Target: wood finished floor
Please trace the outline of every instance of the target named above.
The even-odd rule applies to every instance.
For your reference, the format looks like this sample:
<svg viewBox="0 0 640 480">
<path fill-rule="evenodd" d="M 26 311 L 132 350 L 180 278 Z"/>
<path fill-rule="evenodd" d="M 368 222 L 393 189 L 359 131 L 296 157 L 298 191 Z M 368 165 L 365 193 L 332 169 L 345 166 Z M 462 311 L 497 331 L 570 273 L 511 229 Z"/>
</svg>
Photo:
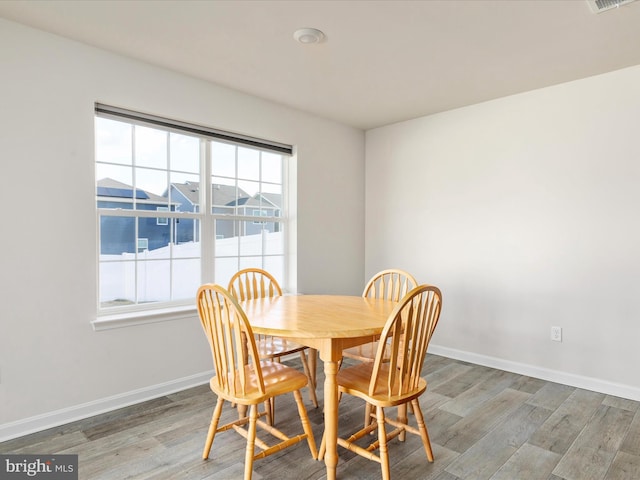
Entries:
<svg viewBox="0 0 640 480">
<path fill-rule="evenodd" d="M 404 444 L 394 440 L 390 446 L 391 474 L 394 479 L 472 480 L 479 479 L 506 480 L 597 480 L 640 479 L 640 403 L 428 354 L 423 373 L 430 385 L 421 400 L 435 456 L 434 464 L 428 463 L 418 438 L 410 435 Z M 216 436 L 210 460 L 204 462 L 200 457 L 215 400 L 207 385 L 201 386 L 112 412 L 2 443 L 0 453 L 79 454 L 79 478 L 85 480 L 161 479 L 227 480 L 242 478 L 245 440 L 233 432 L 224 432 Z M 305 441 L 285 451 L 255 462 L 253 478 L 257 480 L 276 479 L 325 479 L 324 463 L 312 460 Z M 338 479 L 380 479 L 379 465 L 339 448 Z M 363 420 L 363 403 L 347 395 L 340 404 L 340 432 L 342 436 L 355 430 Z M 301 431 L 292 396 L 278 398 L 277 409 L 278 427 L 293 435 Z M 303 393 L 318 445 L 322 434 L 322 409 L 313 409 L 307 394 Z M 236 410 L 225 405 L 223 420 L 235 418 Z M 320 386 L 323 379 L 320 364 L 318 373 Z"/>
</svg>

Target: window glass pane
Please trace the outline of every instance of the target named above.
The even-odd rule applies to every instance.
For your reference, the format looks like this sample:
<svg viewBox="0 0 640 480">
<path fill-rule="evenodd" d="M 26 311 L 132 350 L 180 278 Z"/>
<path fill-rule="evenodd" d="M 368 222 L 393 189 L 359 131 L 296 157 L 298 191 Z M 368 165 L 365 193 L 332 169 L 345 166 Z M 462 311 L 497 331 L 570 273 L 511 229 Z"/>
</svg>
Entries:
<svg viewBox="0 0 640 480">
<path fill-rule="evenodd" d="M 123 260 L 120 258 L 110 258 L 105 256 L 120 255 L 124 253 L 135 253 L 137 248 L 135 232 L 135 218 L 109 216 L 101 215 L 100 220 L 100 260 Z"/>
<path fill-rule="evenodd" d="M 283 156 L 267 152 L 262 152 L 262 174 L 261 178 L 263 182 L 269 182 L 278 184 L 282 182 L 282 170 Z"/>
<path fill-rule="evenodd" d="M 167 170 L 167 146 L 168 132 L 152 128 L 139 126 L 135 126 L 135 143 L 134 147 L 135 155 L 135 164 L 138 166 L 150 167 Z"/>
<path fill-rule="evenodd" d="M 139 260 L 166 258 L 171 256 L 170 246 L 172 227 L 176 219 L 170 219 L 159 217 L 142 217 L 138 219 L 138 238 L 143 238 L 148 240 L 148 250 L 139 253 Z"/>
<path fill-rule="evenodd" d="M 281 217 L 280 212 L 282 208 L 282 186 L 273 184 L 263 184 L 261 186 L 261 192 L 257 197 L 260 201 L 261 208 L 269 214 L 266 216 L 272 216 Z"/>
<path fill-rule="evenodd" d="M 100 266 L 99 280 L 100 284 L 99 301 L 102 308 L 130 305 L 135 303 L 136 299 L 135 292 L 135 262 L 131 261 L 121 262 L 115 262 L 101 263 Z"/>
<path fill-rule="evenodd" d="M 244 193 L 238 191 L 234 179 L 228 179 L 220 177 L 213 177 L 212 182 L 212 200 L 213 204 L 212 211 L 213 214 L 235 214 L 238 203 L 238 198 Z"/>
<path fill-rule="evenodd" d="M 135 168 L 135 181 L 137 188 L 135 193 L 136 199 L 137 209 L 150 210 L 155 210 L 155 206 L 160 205 L 166 206 L 168 203 L 167 191 L 168 187 L 168 178 L 167 171 L 161 171 L 143 168 Z"/>
<path fill-rule="evenodd" d="M 174 249 L 173 257 L 176 258 L 180 257 L 184 258 L 189 257 L 201 257 L 200 232 L 200 223 L 199 219 L 183 218 L 174 219 Z"/>
<path fill-rule="evenodd" d="M 255 196 L 259 192 L 260 188 L 259 182 L 248 181 L 238 180 L 239 200 L 239 205 L 243 206 L 246 205 L 256 204 Z"/>
<path fill-rule="evenodd" d="M 234 257 L 230 258 L 216 258 L 215 265 L 215 282 L 221 285 L 226 288 L 231 277 L 239 270 L 238 261 L 238 257 Z"/>
<path fill-rule="evenodd" d="M 170 289 L 170 284 L 171 272 L 170 270 L 171 262 L 167 260 L 153 261 L 148 261 L 139 259 L 137 263 L 137 299 L 138 303 L 160 302 L 165 302 L 171 300 Z"/>
<path fill-rule="evenodd" d="M 96 117 L 95 128 L 96 162 L 103 162 L 127 165 L 132 165 L 132 136 L 133 126 L 127 123 L 104 118 Z"/>
<path fill-rule="evenodd" d="M 126 167 L 114 165 L 97 164 L 96 167 L 97 208 L 110 208 L 133 209 L 133 197 L 134 197 L 132 185 L 133 181 L 133 171 L 131 167 Z"/>
<path fill-rule="evenodd" d="M 171 173 L 170 178 L 170 201 L 174 206 L 174 211 L 189 212 L 199 212 L 200 197 L 201 193 L 199 176 L 181 173 Z"/>
<path fill-rule="evenodd" d="M 212 168 L 211 170 L 213 175 L 234 178 L 236 177 L 236 147 L 230 144 L 212 141 L 211 144 L 211 160 Z"/>
<path fill-rule="evenodd" d="M 265 255 L 284 255 L 284 234 L 282 230 L 282 224 L 274 222 L 268 222 L 270 223 L 265 223 L 263 233 L 263 246 Z"/>
<path fill-rule="evenodd" d="M 239 269 L 254 268 L 263 268 L 262 257 L 256 256 L 254 257 L 240 257 L 239 262 Z"/>
<path fill-rule="evenodd" d="M 239 252 L 238 239 L 239 222 L 228 220 L 216 220 L 215 225 L 215 247 L 216 257 L 222 257 L 237 256 Z"/>
<path fill-rule="evenodd" d="M 284 256 L 268 256 L 264 257 L 263 268 L 273 275 L 276 279 L 282 288 L 284 288 Z"/>
<path fill-rule="evenodd" d="M 238 178 L 250 180 L 260 180 L 260 153 L 258 150 L 250 149 L 242 147 L 238 147 Z"/>
<path fill-rule="evenodd" d="M 197 137 L 193 137 L 174 133 L 170 133 L 170 170 L 179 171 L 198 174 L 200 170 L 200 141 Z"/>
<path fill-rule="evenodd" d="M 201 260 L 197 257 L 196 259 L 178 260 L 173 260 L 172 283 L 172 296 L 174 300 L 179 300 L 195 298 L 196 293 L 201 283 L 201 275 L 200 270 Z"/>
<path fill-rule="evenodd" d="M 240 223 L 241 228 L 240 245 L 240 256 L 261 255 L 263 252 L 262 244 L 263 240 L 263 235 L 262 224 L 255 224 L 258 222 L 250 221 Z"/>
</svg>

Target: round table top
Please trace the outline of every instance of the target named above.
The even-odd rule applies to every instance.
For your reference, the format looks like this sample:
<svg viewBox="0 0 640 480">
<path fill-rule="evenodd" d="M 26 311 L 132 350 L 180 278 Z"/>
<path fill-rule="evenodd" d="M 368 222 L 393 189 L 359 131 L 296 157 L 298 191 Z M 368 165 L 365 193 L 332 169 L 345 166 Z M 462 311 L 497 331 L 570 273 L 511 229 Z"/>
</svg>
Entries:
<svg viewBox="0 0 640 480">
<path fill-rule="evenodd" d="M 389 300 L 374 299 L 357 296 L 329 295 L 288 295 L 284 296 L 244 301 L 240 303 L 248 318 L 254 333 L 278 336 L 284 336 L 300 338 L 351 338 L 380 334 L 390 314 L 397 303 Z"/>
</svg>

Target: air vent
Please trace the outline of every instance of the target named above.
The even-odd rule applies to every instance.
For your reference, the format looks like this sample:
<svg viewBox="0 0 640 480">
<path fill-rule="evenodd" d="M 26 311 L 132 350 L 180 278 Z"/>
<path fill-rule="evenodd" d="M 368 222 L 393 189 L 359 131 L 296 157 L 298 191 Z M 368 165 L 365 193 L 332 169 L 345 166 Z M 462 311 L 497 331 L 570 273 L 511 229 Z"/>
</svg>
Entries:
<svg viewBox="0 0 640 480">
<path fill-rule="evenodd" d="M 587 0 L 591 8 L 594 13 L 600 13 L 608 10 L 617 8 L 623 5 L 628 4 L 636 0 Z"/>
</svg>

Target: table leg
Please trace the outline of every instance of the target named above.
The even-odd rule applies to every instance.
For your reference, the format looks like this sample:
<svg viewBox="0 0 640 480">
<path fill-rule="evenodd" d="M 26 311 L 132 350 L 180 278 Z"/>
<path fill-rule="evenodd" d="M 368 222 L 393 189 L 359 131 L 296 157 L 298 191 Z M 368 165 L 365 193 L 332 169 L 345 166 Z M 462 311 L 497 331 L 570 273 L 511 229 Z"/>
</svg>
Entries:
<svg viewBox="0 0 640 480">
<path fill-rule="evenodd" d="M 337 446 L 338 408 L 338 393 L 336 376 L 338 369 L 338 362 L 334 361 L 324 361 L 325 384 L 324 385 L 324 413 L 325 435 L 326 448 L 325 459 L 325 463 L 327 471 L 327 480 L 336 480 L 336 468 L 338 461 Z"/>
</svg>

